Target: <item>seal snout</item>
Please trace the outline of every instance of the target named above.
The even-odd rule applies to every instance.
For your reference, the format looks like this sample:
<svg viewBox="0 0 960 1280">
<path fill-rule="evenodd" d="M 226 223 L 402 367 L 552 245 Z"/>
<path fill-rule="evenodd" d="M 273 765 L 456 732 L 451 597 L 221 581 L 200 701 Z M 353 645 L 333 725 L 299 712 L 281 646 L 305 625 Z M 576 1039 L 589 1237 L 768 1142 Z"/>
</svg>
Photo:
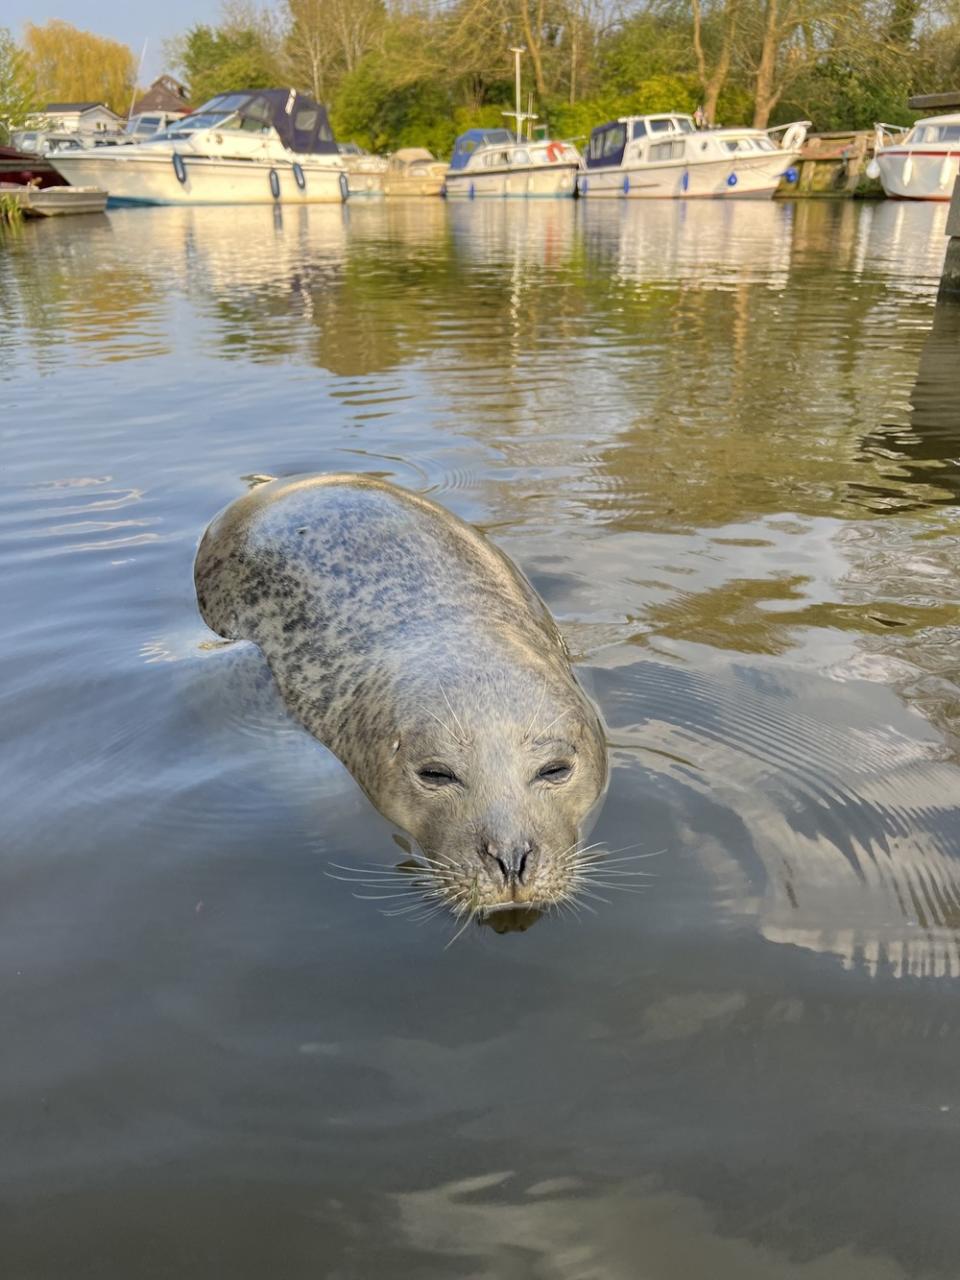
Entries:
<svg viewBox="0 0 960 1280">
<path fill-rule="evenodd" d="M 524 878 L 535 856 L 535 848 L 532 842 L 528 840 L 514 843 L 501 843 L 487 839 L 481 843 L 481 855 L 484 862 L 493 875 L 501 880 L 504 887 L 513 887 L 524 884 Z"/>
</svg>

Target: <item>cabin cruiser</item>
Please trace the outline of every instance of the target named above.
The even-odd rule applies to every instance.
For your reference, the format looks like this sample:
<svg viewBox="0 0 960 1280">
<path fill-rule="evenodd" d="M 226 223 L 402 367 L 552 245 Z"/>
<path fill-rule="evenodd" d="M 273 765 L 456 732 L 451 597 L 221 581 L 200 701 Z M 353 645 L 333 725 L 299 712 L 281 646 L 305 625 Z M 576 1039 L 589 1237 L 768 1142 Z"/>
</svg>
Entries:
<svg viewBox="0 0 960 1280">
<path fill-rule="evenodd" d="M 623 117 L 593 129 L 584 156 L 585 167 L 578 180 L 578 194 L 588 197 L 671 198 L 714 197 L 772 197 L 782 177 L 796 174 L 792 164 L 798 157 L 810 122 L 797 122 L 770 130 L 745 127 L 727 127 L 698 130 L 692 117 L 681 113 Z"/>
<path fill-rule="evenodd" d="M 867 168 L 868 177 L 879 178 L 887 197 L 903 199 L 945 201 L 950 200 L 960 164 L 960 112 L 921 119 L 910 129 L 880 123 L 875 126 L 876 145 L 874 157 Z"/>
<path fill-rule="evenodd" d="M 109 192 L 111 204 L 234 204 L 340 202 L 348 197 L 347 177 L 324 109 L 306 94 L 284 89 L 239 91 L 220 95 L 146 140 L 130 145 L 57 153 L 52 157 L 57 168 L 71 184 L 103 187 Z"/>
<path fill-rule="evenodd" d="M 522 140 L 507 128 L 470 129 L 457 138 L 445 180 L 445 193 L 448 198 L 500 197 L 571 196 L 575 194 L 581 155 L 573 144 L 547 140 Z"/>
<path fill-rule="evenodd" d="M 387 168 L 384 178 L 384 191 L 387 196 L 440 196 L 443 191 L 446 165 L 436 159 L 430 151 L 424 148 L 412 147 L 399 149 L 388 157 Z"/>
<path fill-rule="evenodd" d="M 354 142 L 337 143 L 338 151 L 342 158 L 348 184 L 349 197 L 368 196 L 381 197 L 384 193 L 384 176 L 388 163 L 383 157 L 371 154 Z"/>
</svg>

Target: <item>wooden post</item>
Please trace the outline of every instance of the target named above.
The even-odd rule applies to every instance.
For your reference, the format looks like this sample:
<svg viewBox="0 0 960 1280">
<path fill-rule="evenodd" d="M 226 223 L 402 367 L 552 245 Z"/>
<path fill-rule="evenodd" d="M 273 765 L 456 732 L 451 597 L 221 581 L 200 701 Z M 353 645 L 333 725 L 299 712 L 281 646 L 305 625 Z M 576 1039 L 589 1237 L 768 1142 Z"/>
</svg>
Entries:
<svg viewBox="0 0 960 1280">
<path fill-rule="evenodd" d="M 937 300 L 960 301 L 960 175 L 956 178 L 945 231 L 949 237 L 943 271 Z"/>
</svg>

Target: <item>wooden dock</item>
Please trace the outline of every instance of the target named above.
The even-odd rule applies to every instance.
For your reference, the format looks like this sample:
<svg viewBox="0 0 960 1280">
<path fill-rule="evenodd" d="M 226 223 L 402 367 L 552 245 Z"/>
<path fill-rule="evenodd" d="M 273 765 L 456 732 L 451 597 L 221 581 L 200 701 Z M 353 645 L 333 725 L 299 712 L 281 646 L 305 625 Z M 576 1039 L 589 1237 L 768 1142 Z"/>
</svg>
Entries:
<svg viewBox="0 0 960 1280">
<path fill-rule="evenodd" d="M 798 171 L 797 181 L 790 183 L 784 177 L 775 194 L 783 198 L 819 198 L 882 197 L 883 193 L 880 183 L 867 177 L 866 167 L 874 152 L 875 139 L 874 130 L 851 130 L 811 134 L 804 143 L 799 157 L 792 167 Z"/>
</svg>

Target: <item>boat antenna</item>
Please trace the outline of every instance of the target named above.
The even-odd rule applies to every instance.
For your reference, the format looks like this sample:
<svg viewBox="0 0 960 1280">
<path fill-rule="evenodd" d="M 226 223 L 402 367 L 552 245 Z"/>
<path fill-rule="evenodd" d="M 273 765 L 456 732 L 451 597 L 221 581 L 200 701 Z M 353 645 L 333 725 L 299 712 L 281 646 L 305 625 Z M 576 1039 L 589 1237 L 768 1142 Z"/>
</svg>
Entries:
<svg viewBox="0 0 960 1280">
<path fill-rule="evenodd" d="M 148 36 L 144 42 L 134 81 L 128 115 L 128 121 L 133 113 L 133 107 L 136 100 L 138 82 L 142 73 L 143 66 L 146 56 L 148 41 Z"/>
<path fill-rule="evenodd" d="M 511 47 L 510 51 L 515 55 L 515 94 L 516 106 L 513 112 L 505 111 L 500 114 L 510 118 L 514 118 L 516 126 L 515 133 L 518 142 L 523 142 L 523 123 L 528 120 L 533 121 L 539 117 L 529 112 L 523 113 L 521 103 L 521 57 L 526 51 L 524 47 Z"/>
</svg>

